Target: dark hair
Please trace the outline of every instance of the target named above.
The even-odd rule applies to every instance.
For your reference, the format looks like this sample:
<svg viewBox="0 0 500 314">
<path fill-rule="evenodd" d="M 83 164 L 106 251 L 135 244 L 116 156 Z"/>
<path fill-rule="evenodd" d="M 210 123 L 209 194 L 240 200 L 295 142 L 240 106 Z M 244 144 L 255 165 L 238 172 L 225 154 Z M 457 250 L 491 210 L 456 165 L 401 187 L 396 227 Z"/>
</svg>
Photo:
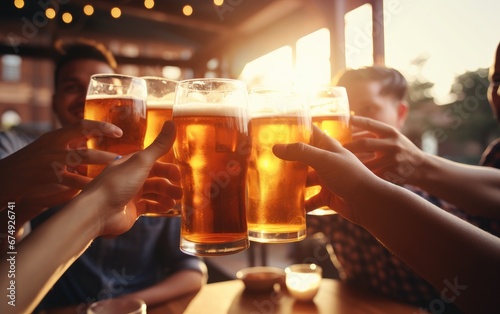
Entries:
<svg viewBox="0 0 500 314">
<path fill-rule="evenodd" d="M 62 67 L 68 63 L 80 59 L 88 59 L 101 61 L 109 65 L 112 69 L 116 69 L 117 64 L 115 59 L 111 52 L 102 44 L 88 39 L 78 38 L 79 39 L 63 40 L 57 40 L 54 47 L 55 49 L 55 55 L 54 86 L 57 86 L 58 77 Z"/>
<path fill-rule="evenodd" d="M 348 85 L 358 81 L 376 81 L 382 83 L 382 88 L 380 92 L 383 95 L 394 95 L 398 100 L 402 100 L 405 98 L 408 87 L 407 81 L 400 72 L 392 68 L 380 66 L 373 66 L 357 69 L 348 69 L 338 74 L 335 84 L 336 85 L 347 87 Z"/>
</svg>

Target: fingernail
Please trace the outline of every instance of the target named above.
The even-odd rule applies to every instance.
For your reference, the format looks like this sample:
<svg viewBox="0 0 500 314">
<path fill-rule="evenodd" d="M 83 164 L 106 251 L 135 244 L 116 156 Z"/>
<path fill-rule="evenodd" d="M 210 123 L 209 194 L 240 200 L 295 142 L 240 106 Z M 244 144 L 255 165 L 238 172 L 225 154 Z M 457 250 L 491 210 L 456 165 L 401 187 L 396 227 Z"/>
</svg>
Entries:
<svg viewBox="0 0 500 314">
<path fill-rule="evenodd" d="M 114 160 L 118 160 L 122 158 L 124 156 L 119 155 L 117 156 L 116 156 Z"/>
</svg>

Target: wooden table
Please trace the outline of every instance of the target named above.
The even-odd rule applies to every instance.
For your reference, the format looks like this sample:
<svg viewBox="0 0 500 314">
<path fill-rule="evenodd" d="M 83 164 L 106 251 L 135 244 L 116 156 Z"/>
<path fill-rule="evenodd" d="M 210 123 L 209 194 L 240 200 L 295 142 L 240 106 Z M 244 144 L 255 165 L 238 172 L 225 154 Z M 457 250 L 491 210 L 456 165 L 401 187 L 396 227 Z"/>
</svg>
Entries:
<svg viewBox="0 0 500 314">
<path fill-rule="evenodd" d="M 318 293 L 312 302 L 307 303 L 296 301 L 284 291 L 277 291 L 270 293 L 258 294 L 246 292 L 243 283 L 239 280 L 233 280 L 204 285 L 198 293 L 185 295 L 160 305 L 148 307 L 147 314 L 198 314 L 202 313 L 225 314 L 255 314 L 259 313 L 276 314 L 290 314 L 294 313 L 309 314 L 408 314 L 426 313 L 422 309 L 396 302 L 392 300 L 350 287 L 336 280 L 328 279 L 323 279 Z M 81 314 L 85 313 L 84 309 L 69 308 L 45 312 L 52 314 L 67 314 L 72 313 Z"/>
<path fill-rule="evenodd" d="M 191 301 L 184 312 L 186 314 L 213 313 L 241 314 L 248 313 L 273 313 L 286 314 L 290 313 L 339 314 L 345 313 L 350 314 L 367 314 L 371 313 L 386 314 L 396 313 L 401 314 L 410 314 L 421 313 L 418 308 L 397 302 L 359 290 L 354 289 L 336 280 L 328 279 L 323 279 L 318 293 L 312 302 L 307 303 L 296 301 L 288 294 L 282 291 L 260 294 L 245 292 L 243 283 L 238 280 L 233 280 L 205 285 Z M 151 309 L 148 314 L 162 313 L 161 311 L 155 312 Z"/>
</svg>

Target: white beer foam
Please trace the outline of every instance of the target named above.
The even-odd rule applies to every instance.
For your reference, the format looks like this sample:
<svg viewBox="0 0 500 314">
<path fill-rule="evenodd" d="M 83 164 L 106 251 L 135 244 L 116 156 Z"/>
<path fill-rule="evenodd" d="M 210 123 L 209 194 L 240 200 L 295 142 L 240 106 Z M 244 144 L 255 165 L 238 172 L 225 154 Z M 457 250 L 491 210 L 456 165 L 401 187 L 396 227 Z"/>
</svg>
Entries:
<svg viewBox="0 0 500 314">
<path fill-rule="evenodd" d="M 147 107 L 151 109 L 172 109 L 173 107 L 173 98 L 172 101 L 165 101 L 161 100 L 147 101 Z"/>
<path fill-rule="evenodd" d="M 295 110 L 289 109 L 291 110 L 280 110 L 282 111 L 274 110 L 269 110 L 255 111 L 251 112 L 251 117 L 254 118 L 266 118 L 285 117 L 299 117 L 303 116 L 308 115 L 308 114 L 307 110 L 301 110 L 293 109 Z"/>
<path fill-rule="evenodd" d="M 179 105 L 175 105 L 173 109 L 173 116 L 231 116 L 247 118 L 248 115 L 247 108 L 245 107 L 234 105 L 217 103 L 195 102 Z"/>
<path fill-rule="evenodd" d="M 142 98 L 130 95 L 105 95 L 99 94 L 101 95 L 86 95 L 86 100 L 106 99 L 125 99 L 138 100 L 143 101 L 143 99 Z"/>
</svg>

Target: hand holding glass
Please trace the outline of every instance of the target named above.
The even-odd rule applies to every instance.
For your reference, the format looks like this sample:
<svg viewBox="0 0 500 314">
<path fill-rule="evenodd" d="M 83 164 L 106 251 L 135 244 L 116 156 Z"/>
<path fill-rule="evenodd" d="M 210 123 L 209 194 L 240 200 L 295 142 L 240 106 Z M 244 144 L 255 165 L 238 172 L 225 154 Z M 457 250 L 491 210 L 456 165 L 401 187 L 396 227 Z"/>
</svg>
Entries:
<svg viewBox="0 0 500 314">
<path fill-rule="evenodd" d="M 94 137 L 87 142 L 89 148 L 112 152 L 123 156 L 143 149 L 143 143 L 146 130 L 146 98 L 147 94 L 146 83 L 143 79 L 131 76 L 108 74 L 97 74 L 92 76 L 90 80 L 85 103 L 84 114 L 84 119 L 100 121 L 112 123 L 122 129 L 123 133 L 122 137 L 118 138 Z M 87 176 L 94 177 L 100 173 L 105 166 L 103 165 L 89 165 Z M 101 132 L 99 129 L 94 132 Z"/>
<path fill-rule="evenodd" d="M 160 132 L 165 121 L 172 119 L 172 112 L 176 86 L 178 82 L 161 77 L 148 76 L 146 77 L 141 77 L 146 81 L 147 87 L 147 125 L 146 134 L 144 140 L 144 147 L 148 147 L 156 138 Z M 169 217 L 180 216 L 180 204 L 178 204 L 165 213 L 146 213 L 145 216 L 167 216 Z M 168 153 L 158 159 L 158 161 L 169 163 L 173 163 L 173 150 L 170 150 Z"/>
<path fill-rule="evenodd" d="M 305 99 L 298 94 L 288 91 L 258 89 L 250 92 L 250 101 L 252 144 L 252 150 L 248 173 L 248 195 L 249 201 L 247 217 L 250 240 L 259 242 L 280 243 L 298 241 L 306 237 L 306 225 L 304 203 L 304 194 L 308 168 L 305 164 L 293 161 L 285 161 L 276 157 L 271 150 L 275 144 L 285 144 L 297 142 L 309 143 L 311 135 L 311 117 Z"/>
<path fill-rule="evenodd" d="M 327 86 L 313 90 L 309 95 L 309 105 L 311 112 L 312 122 L 328 135 L 337 140 L 342 144 L 351 140 L 351 129 L 349 121 L 350 117 L 350 111 L 346 88 L 338 86 Z M 327 207 L 322 207 L 309 212 L 310 215 L 328 215 L 337 213 L 334 210 Z M 311 186 L 306 189 L 306 200 L 320 192 L 321 186 Z"/>
</svg>

